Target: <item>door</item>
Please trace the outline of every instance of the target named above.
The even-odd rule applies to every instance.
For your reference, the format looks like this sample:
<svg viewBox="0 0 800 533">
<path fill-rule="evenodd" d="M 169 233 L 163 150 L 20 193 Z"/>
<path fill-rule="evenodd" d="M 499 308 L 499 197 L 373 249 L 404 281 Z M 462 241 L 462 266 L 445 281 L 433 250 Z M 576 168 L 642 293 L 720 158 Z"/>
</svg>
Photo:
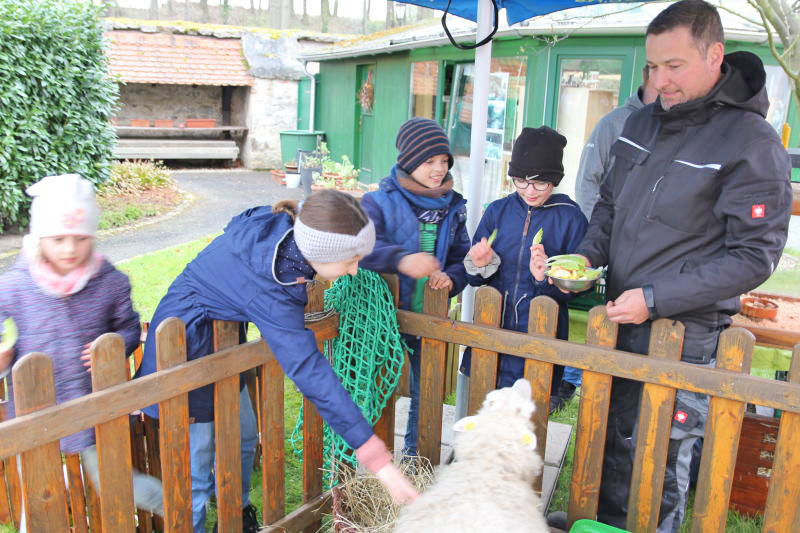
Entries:
<svg viewBox="0 0 800 533">
<path fill-rule="evenodd" d="M 375 64 L 357 66 L 356 87 L 356 122 L 355 126 L 356 136 L 356 144 L 353 164 L 359 169 L 358 181 L 362 183 L 372 183 L 373 159 L 371 144 L 374 137 L 374 108 L 375 86 Z"/>
</svg>

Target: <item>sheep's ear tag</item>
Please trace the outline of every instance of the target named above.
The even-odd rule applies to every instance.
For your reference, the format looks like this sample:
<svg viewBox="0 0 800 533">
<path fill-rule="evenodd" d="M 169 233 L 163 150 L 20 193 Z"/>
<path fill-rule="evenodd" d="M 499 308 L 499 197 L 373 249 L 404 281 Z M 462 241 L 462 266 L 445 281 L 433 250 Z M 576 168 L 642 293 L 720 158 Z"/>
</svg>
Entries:
<svg viewBox="0 0 800 533">
<path fill-rule="evenodd" d="M 456 422 L 454 426 L 454 431 L 461 432 L 471 431 L 477 427 L 477 417 L 473 416 L 469 416 L 461 419 Z"/>
<path fill-rule="evenodd" d="M 529 449 L 533 451 L 536 447 L 536 436 L 532 432 L 526 431 L 521 436 L 522 443 Z"/>
</svg>

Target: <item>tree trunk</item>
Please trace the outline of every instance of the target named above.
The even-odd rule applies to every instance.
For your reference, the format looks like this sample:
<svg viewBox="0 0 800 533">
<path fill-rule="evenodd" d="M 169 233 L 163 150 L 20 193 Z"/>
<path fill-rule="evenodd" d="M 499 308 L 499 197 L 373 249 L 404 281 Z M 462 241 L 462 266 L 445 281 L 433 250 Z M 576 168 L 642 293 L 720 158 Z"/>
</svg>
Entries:
<svg viewBox="0 0 800 533">
<path fill-rule="evenodd" d="M 339 0 L 334 0 L 333 17 L 338 17 L 338 10 Z"/>
<path fill-rule="evenodd" d="M 229 0 L 223 0 L 223 2 L 221 8 L 222 22 L 223 24 L 227 24 L 230 11 Z"/>
<path fill-rule="evenodd" d="M 184 0 L 184 10 L 183 19 L 188 22 L 191 18 L 190 0 Z"/>
<path fill-rule="evenodd" d="M 362 35 L 367 33 L 367 26 L 369 18 L 369 14 L 370 6 L 369 0 L 363 0 L 362 18 L 361 31 Z"/>
<path fill-rule="evenodd" d="M 303 12 L 301 21 L 303 25 L 307 25 L 309 23 L 309 19 L 307 9 L 307 0 L 303 0 Z"/>
<path fill-rule="evenodd" d="M 330 15 L 330 7 L 329 0 L 321 0 L 321 20 L 322 18 L 321 31 L 324 33 L 328 32 L 329 21 Z"/>
<path fill-rule="evenodd" d="M 168 12 L 168 17 L 171 18 L 173 17 L 175 13 L 175 9 L 174 0 L 168 0 L 167 4 Z"/>
<path fill-rule="evenodd" d="M 149 15 L 148 15 L 151 20 L 157 20 L 159 17 L 159 7 L 158 0 L 150 0 Z"/>
<path fill-rule="evenodd" d="M 202 12 L 202 18 L 201 22 L 207 23 L 210 22 L 209 8 L 208 4 L 208 0 L 200 0 L 200 4 Z"/>
<path fill-rule="evenodd" d="M 251 12 L 255 12 L 255 0 L 250 0 L 250 10 Z"/>
<path fill-rule="evenodd" d="M 394 14 L 394 1 L 390 0 L 387 0 L 386 7 L 386 14 L 385 25 L 386 29 L 389 29 L 395 26 L 394 21 L 395 21 Z"/>
</svg>

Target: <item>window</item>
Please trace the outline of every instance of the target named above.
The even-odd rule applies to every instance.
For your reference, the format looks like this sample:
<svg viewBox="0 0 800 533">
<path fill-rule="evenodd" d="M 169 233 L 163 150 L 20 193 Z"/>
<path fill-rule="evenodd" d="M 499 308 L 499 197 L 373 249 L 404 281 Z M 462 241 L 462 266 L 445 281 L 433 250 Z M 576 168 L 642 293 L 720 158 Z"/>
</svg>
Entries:
<svg viewBox="0 0 800 533">
<path fill-rule="evenodd" d="M 436 101 L 438 89 L 439 69 L 439 63 L 436 61 L 427 61 L 423 62 L 417 62 L 412 64 L 410 109 L 410 117 L 422 117 L 436 120 Z"/>
</svg>

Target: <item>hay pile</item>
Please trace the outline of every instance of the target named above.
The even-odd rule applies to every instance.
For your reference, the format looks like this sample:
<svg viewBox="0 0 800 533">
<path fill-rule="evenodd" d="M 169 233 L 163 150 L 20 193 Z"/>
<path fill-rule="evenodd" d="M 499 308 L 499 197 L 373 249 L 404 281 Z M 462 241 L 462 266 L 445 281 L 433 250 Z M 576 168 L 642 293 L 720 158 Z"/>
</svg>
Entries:
<svg viewBox="0 0 800 533">
<path fill-rule="evenodd" d="M 340 483 L 333 489 L 334 505 L 332 521 L 333 531 L 337 533 L 388 533 L 393 531 L 399 508 L 377 478 L 373 474 L 358 472 L 344 466 L 338 473 Z M 434 481 L 434 468 L 425 457 L 406 457 L 398 467 L 415 486 L 420 493 Z"/>
</svg>

